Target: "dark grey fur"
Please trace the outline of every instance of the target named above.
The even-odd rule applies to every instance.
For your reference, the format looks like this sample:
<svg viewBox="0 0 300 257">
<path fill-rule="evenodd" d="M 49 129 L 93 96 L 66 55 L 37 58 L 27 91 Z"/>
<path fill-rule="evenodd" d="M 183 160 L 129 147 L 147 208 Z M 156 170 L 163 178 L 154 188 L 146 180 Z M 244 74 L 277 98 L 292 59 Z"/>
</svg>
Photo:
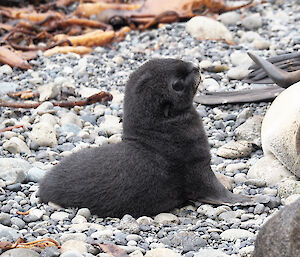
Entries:
<svg viewBox="0 0 300 257">
<path fill-rule="evenodd" d="M 126 87 L 124 103 L 123 138 L 121 143 L 97 148 L 87 149 L 71 155 L 63 160 L 50 171 L 46 175 L 40 184 L 40 197 L 43 202 L 50 201 L 65 207 L 88 207 L 93 213 L 103 217 L 109 216 L 118 217 L 128 213 L 136 217 L 143 215 L 152 215 L 170 210 L 183 204 L 190 200 L 194 200 L 219 204 L 240 202 L 250 200 L 244 196 L 232 194 L 218 181 L 210 167 L 210 152 L 206 135 L 200 118 L 193 106 L 193 98 L 200 80 L 199 70 L 191 63 L 173 59 L 155 59 L 148 62 L 132 73 Z"/>
</svg>

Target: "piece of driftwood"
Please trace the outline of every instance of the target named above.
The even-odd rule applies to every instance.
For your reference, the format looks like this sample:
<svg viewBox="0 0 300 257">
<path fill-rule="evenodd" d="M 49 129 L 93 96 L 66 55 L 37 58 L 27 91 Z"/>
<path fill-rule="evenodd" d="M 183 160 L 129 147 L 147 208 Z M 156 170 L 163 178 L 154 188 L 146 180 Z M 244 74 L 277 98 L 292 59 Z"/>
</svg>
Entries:
<svg viewBox="0 0 300 257">
<path fill-rule="evenodd" d="M 0 133 L 13 130 L 13 129 L 18 128 L 24 127 L 24 125 L 13 125 L 15 126 L 11 126 L 1 129 L 0 128 Z"/>
<path fill-rule="evenodd" d="M 25 60 L 20 57 L 19 55 L 5 47 L 1 46 L 0 47 L 0 63 L 7 64 L 11 66 L 12 67 L 17 67 L 23 69 L 30 69 L 31 67 L 29 63 Z"/>
<path fill-rule="evenodd" d="M 112 100 L 113 96 L 109 93 L 104 91 L 102 91 L 89 97 L 83 100 L 67 101 L 54 101 L 51 103 L 55 106 L 58 106 L 68 108 L 72 108 L 76 106 L 84 106 L 93 104 L 98 102 L 103 103 Z M 0 100 L 0 107 L 22 108 L 28 109 L 32 108 L 36 108 L 42 104 L 44 102 L 12 102 L 4 101 Z"/>
<path fill-rule="evenodd" d="M 276 86 L 262 86 L 262 88 L 256 89 L 249 89 L 237 91 L 214 92 L 207 92 L 203 94 L 197 95 L 195 96 L 194 101 L 197 103 L 207 105 L 212 105 L 231 104 L 255 102 L 267 101 L 271 101 L 283 91 L 284 89 L 280 87 Z"/>
<path fill-rule="evenodd" d="M 261 84 L 265 82 L 267 84 L 276 82 L 277 86 L 263 86 L 260 88 L 237 91 L 215 92 L 206 92 L 199 95 L 194 98 L 195 102 L 206 105 L 217 105 L 233 103 L 244 103 L 266 101 L 271 101 L 286 88 L 300 80 L 300 69 L 299 64 L 300 52 L 274 57 L 266 60 L 252 53 L 248 53 L 255 63 L 250 68 L 254 69 L 253 73 L 245 80 L 249 83 L 259 83 Z M 293 70 L 289 72 L 284 70 L 284 69 Z"/>
<path fill-rule="evenodd" d="M 239 5 L 231 6 L 227 4 L 225 0 L 174 0 L 170 1 L 152 0 L 147 0 L 138 6 L 134 5 L 132 9 L 128 10 L 124 10 L 124 8 L 115 8 L 112 6 L 111 8 L 101 9 L 92 8 L 92 4 L 84 4 L 79 6 L 76 13 L 79 15 L 85 15 L 88 13 L 87 6 L 89 6 L 89 10 L 92 10 L 94 15 L 97 15 L 97 19 L 105 23 L 111 24 L 112 26 L 117 27 L 128 25 L 133 28 L 138 27 L 141 31 L 159 23 L 167 23 L 176 22 L 182 20 L 186 20 L 200 14 L 204 15 L 209 12 L 214 13 L 221 13 L 236 10 L 245 7 L 250 7 L 259 3 L 253 3 L 253 0 L 248 1 Z M 95 7 L 101 3 L 95 3 Z M 83 8 L 83 5 L 87 8 Z"/>
</svg>

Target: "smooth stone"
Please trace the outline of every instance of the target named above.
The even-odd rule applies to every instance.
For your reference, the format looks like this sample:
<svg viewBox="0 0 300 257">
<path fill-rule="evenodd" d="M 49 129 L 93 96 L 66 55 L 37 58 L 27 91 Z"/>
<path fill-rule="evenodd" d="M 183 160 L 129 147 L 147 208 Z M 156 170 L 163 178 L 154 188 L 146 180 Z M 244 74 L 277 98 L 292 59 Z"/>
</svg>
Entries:
<svg viewBox="0 0 300 257">
<path fill-rule="evenodd" d="M 3 149 L 4 149 L 13 154 L 22 153 L 24 153 L 30 155 L 31 153 L 31 151 L 27 145 L 24 141 L 17 137 L 13 137 L 7 141 L 3 144 Z"/>
<path fill-rule="evenodd" d="M 135 219 L 130 215 L 126 214 L 127 215 L 124 215 L 120 222 L 120 226 L 121 228 L 126 230 L 130 233 L 136 234 L 139 233 L 140 229 L 139 225 Z"/>
<path fill-rule="evenodd" d="M 283 179 L 291 176 L 292 174 L 272 155 L 265 155 L 265 156 L 258 160 L 249 170 L 247 174 L 247 178 L 250 179 L 258 179 L 263 180 L 266 184 L 268 186 L 273 186 Z"/>
<path fill-rule="evenodd" d="M 201 85 L 205 87 L 207 91 L 216 91 L 220 90 L 220 86 L 218 82 L 215 79 L 209 78 L 205 79 L 204 79 L 202 83 L 203 84 Z"/>
<path fill-rule="evenodd" d="M 248 68 L 253 62 L 251 58 L 250 58 L 246 52 L 240 51 L 234 51 L 230 56 L 230 60 L 234 67 L 235 66 L 242 66 L 246 68 Z"/>
<path fill-rule="evenodd" d="M 110 144 L 114 144 L 118 143 L 122 141 L 122 135 L 120 134 L 115 134 L 111 136 L 108 138 L 108 143 Z"/>
<path fill-rule="evenodd" d="M 262 19 L 259 13 L 254 13 L 256 14 L 252 14 L 246 17 L 242 20 L 242 25 L 247 29 L 252 30 L 260 28 L 262 25 Z"/>
<path fill-rule="evenodd" d="M 63 253 L 66 252 L 70 250 L 75 251 L 81 254 L 87 253 L 87 244 L 84 242 L 76 240 L 69 240 L 65 242 L 62 245 L 60 250 L 62 254 Z"/>
<path fill-rule="evenodd" d="M 8 250 L 1 254 L 0 256 L 3 257 L 38 257 L 41 255 L 35 251 L 28 249 L 20 248 L 16 248 L 14 249 Z"/>
<path fill-rule="evenodd" d="M 231 173 L 238 170 L 241 171 L 239 170 L 243 170 L 249 167 L 248 166 L 246 163 L 239 162 L 241 163 L 238 163 L 228 164 L 225 169 L 226 172 L 230 172 Z"/>
<path fill-rule="evenodd" d="M 139 250 L 137 250 L 129 254 L 130 257 L 143 257 L 143 253 Z"/>
<path fill-rule="evenodd" d="M 45 102 L 44 102 L 35 109 L 34 113 L 36 113 L 40 115 L 47 114 L 45 113 L 52 114 L 56 113 L 57 112 L 53 109 L 54 105 L 51 102 L 47 101 Z"/>
<path fill-rule="evenodd" d="M 60 255 L 60 257 L 84 257 L 83 255 L 76 251 L 70 250 L 67 251 Z"/>
<path fill-rule="evenodd" d="M 232 12 L 221 13 L 223 14 L 219 15 L 218 19 L 225 25 L 235 25 L 239 20 L 240 22 L 240 14 L 236 13 L 238 12 L 230 11 Z"/>
<path fill-rule="evenodd" d="M 54 247 L 47 247 L 41 252 L 40 257 L 56 257 L 60 256 L 60 252 L 59 249 L 53 246 Z"/>
<path fill-rule="evenodd" d="M 250 43 L 257 39 L 261 39 L 261 36 L 256 32 L 252 31 L 249 31 L 245 32 L 242 36 L 240 40 L 240 42 L 248 42 Z"/>
<path fill-rule="evenodd" d="M 190 36 L 192 36 L 199 40 L 220 40 L 233 41 L 233 38 L 229 30 L 221 23 L 211 18 L 206 17 L 202 16 L 198 16 L 191 18 L 186 24 L 186 31 L 192 35 Z"/>
<path fill-rule="evenodd" d="M 96 88 L 91 88 L 83 86 L 82 85 L 78 91 L 77 89 L 77 92 L 80 96 L 84 98 L 88 98 L 88 97 L 98 93 L 100 92 L 100 90 Z"/>
<path fill-rule="evenodd" d="M 4 180 L 7 185 L 10 184 L 22 183 L 26 181 L 27 177 L 26 174 L 28 170 L 32 168 L 32 165 L 28 162 L 22 159 L 12 158 L 0 158 L 0 179 Z"/>
<path fill-rule="evenodd" d="M 179 222 L 179 218 L 173 214 L 169 213 L 161 213 L 157 215 L 154 218 L 154 222 L 156 222 L 160 224 L 178 224 Z"/>
<path fill-rule="evenodd" d="M 278 212 L 273 215 L 260 229 L 257 237 L 255 243 L 255 248 L 253 257 L 275 257 L 273 256 L 289 257 L 300 256 L 300 199 L 295 202 L 291 204 L 286 206 Z"/>
<path fill-rule="evenodd" d="M 16 226 L 20 229 L 23 229 L 25 227 L 26 223 L 21 219 L 17 217 L 12 217 L 11 220 L 11 224 Z"/>
<path fill-rule="evenodd" d="M 84 217 L 88 220 L 90 218 L 91 214 L 90 210 L 87 208 L 81 208 L 77 211 L 77 215 L 83 216 Z"/>
<path fill-rule="evenodd" d="M 282 180 L 279 184 L 278 182 L 278 194 L 280 197 L 281 198 L 286 198 L 292 195 L 296 194 L 300 194 L 300 181 L 299 181 L 292 179 L 287 178 L 287 179 Z"/>
<path fill-rule="evenodd" d="M 242 229 L 228 229 L 220 234 L 220 235 L 223 240 L 230 241 L 234 241 L 239 239 L 243 239 L 254 238 L 255 236 L 252 232 Z"/>
<path fill-rule="evenodd" d="M 72 220 L 71 222 L 74 224 L 87 223 L 87 219 L 84 217 L 80 215 L 76 215 Z"/>
<path fill-rule="evenodd" d="M 85 242 L 87 238 L 87 235 L 83 233 L 63 233 L 62 235 L 61 233 L 60 240 L 63 244 L 64 243 L 68 241 L 72 241 Z"/>
<path fill-rule="evenodd" d="M 238 67 L 231 68 L 227 73 L 228 78 L 231 79 L 237 80 L 241 80 L 248 76 L 249 72 L 249 71 L 246 67 L 242 66 L 238 66 Z"/>
<path fill-rule="evenodd" d="M 176 253 L 176 252 L 166 248 L 157 248 L 146 252 L 145 257 L 180 257 L 181 255 L 182 254 Z"/>
<path fill-rule="evenodd" d="M 82 128 L 82 122 L 79 116 L 78 116 L 73 112 L 70 111 L 70 112 L 65 113 L 61 116 L 60 123 L 62 126 L 66 124 L 74 124 L 81 128 Z"/>
<path fill-rule="evenodd" d="M 231 256 L 226 254 L 220 250 L 212 249 L 202 249 L 198 250 L 195 254 L 194 252 L 194 257 L 228 257 Z"/>
<path fill-rule="evenodd" d="M 5 226 L 10 226 L 11 224 L 11 218 L 9 214 L 5 213 L 0 213 L 0 223 Z"/>
<path fill-rule="evenodd" d="M 11 67 L 7 64 L 3 64 L 5 65 L 0 66 L 0 74 L 7 74 L 8 75 L 12 73 L 13 71 Z"/>
<path fill-rule="evenodd" d="M 299 200 L 300 198 L 300 194 L 294 194 L 289 196 L 285 199 L 281 199 L 283 200 L 281 201 L 283 205 L 288 205 L 293 203 Z"/>
<path fill-rule="evenodd" d="M 300 177 L 300 163 L 299 152 L 300 144 L 297 138 L 300 132 L 299 128 L 300 112 L 300 102 L 298 97 L 300 94 L 300 81 L 285 90 L 274 100 L 267 112 L 263 120 L 261 133 L 262 147 L 265 155 L 272 154 L 290 171 L 297 176 Z"/>
<path fill-rule="evenodd" d="M 64 219 L 68 219 L 69 215 L 69 213 L 63 212 L 55 212 L 51 214 L 50 218 L 54 220 L 55 221 L 63 221 Z"/>
<path fill-rule="evenodd" d="M 9 92 L 15 92 L 18 87 L 19 86 L 15 83 L 9 82 L 0 82 L 0 95 L 5 95 Z"/>
<path fill-rule="evenodd" d="M 91 238 L 98 239 L 100 238 L 105 239 L 110 239 L 113 235 L 113 231 L 110 229 L 103 229 L 105 230 L 100 230 L 95 232 L 90 235 Z"/>
<path fill-rule="evenodd" d="M 47 172 L 47 171 L 36 167 L 32 167 L 32 168 L 28 170 L 27 175 L 27 181 L 30 181 L 38 183 L 44 176 Z"/>
<path fill-rule="evenodd" d="M 261 50 L 269 49 L 271 44 L 268 40 L 262 39 L 255 39 L 252 44 L 253 44 L 254 48 Z"/>
<path fill-rule="evenodd" d="M 100 131 L 101 131 L 108 134 L 110 136 L 114 134 L 121 134 L 122 130 L 122 123 L 120 123 L 120 118 L 115 116 L 109 115 L 105 115 L 104 117 L 104 121 L 101 123 L 100 123 L 99 127 Z"/>
<path fill-rule="evenodd" d="M 37 89 L 40 95 L 39 97 L 39 101 L 42 101 L 40 102 L 46 101 L 50 99 L 55 99 L 60 93 L 60 87 L 53 83 L 49 83 L 49 84 L 41 86 L 40 85 Z"/>
<path fill-rule="evenodd" d="M 139 225 L 151 225 L 155 222 L 154 221 L 151 217 L 144 216 L 142 216 L 138 218 L 137 221 Z"/>
<path fill-rule="evenodd" d="M 124 98 L 124 93 L 121 92 L 117 90 L 113 90 L 110 92 L 113 96 L 113 98 L 111 102 L 113 104 L 121 104 L 123 102 Z"/>
<path fill-rule="evenodd" d="M 53 126 L 54 126 L 58 123 L 57 118 L 57 117 L 49 113 L 44 113 L 46 114 L 42 114 L 40 117 L 39 123 L 40 122 L 45 122 L 52 125 Z"/>
<path fill-rule="evenodd" d="M 237 141 L 238 140 L 245 140 L 260 147 L 261 145 L 261 138 L 260 140 L 262 122 L 263 120 L 263 116 L 258 115 L 254 115 L 254 116 L 248 119 L 241 125 L 235 129 L 235 133 Z"/>
<path fill-rule="evenodd" d="M 21 238 L 21 235 L 17 230 L 10 227 L 6 226 L 0 224 L 0 238 L 3 238 L 8 241 L 16 241 L 20 236 Z"/>
<path fill-rule="evenodd" d="M 30 139 L 40 146 L 46 146 L 53 147 L 57 145 L 58 144 L 56 131 L 54 127 L 51 125 L 45 122 L 41 122 L 33 125 L 33 128 L 30 134 Z"/>
<path fill-rule="evenodd" d="M 252 144 L 244 140 L 240 140 L 238 141 L 231 141 L 227 143 L 220 147 L 217 151 L 217 155 L 224 158 L 239 158 L 246 157 L 250 155 L 252 151 Z"/>
<path fill-rule="evenodd" d="M 43 216 L 45 212 L 42 210 L 36 209 L 34 209 L 30 211 L 28 217 L 30 220 L 31 221 L 33 222 L 41 219 Z"/>
<path fill-rule="evenodd" d="M 63 124 L 60 128 L 60 133 L 73 133 L 74 135 L 78 135 L 81 130 L 81 128 L 75 124 L 71 123 L 65 123 L 67 124 Z"/>
<path fill-rule="evenodd" d="M 104 105 L 98 104 L 100 105 L 95 106 L 93 113 L 98 116 L 103 116 L 105 112 L 106 106 Z"/>
</svg>

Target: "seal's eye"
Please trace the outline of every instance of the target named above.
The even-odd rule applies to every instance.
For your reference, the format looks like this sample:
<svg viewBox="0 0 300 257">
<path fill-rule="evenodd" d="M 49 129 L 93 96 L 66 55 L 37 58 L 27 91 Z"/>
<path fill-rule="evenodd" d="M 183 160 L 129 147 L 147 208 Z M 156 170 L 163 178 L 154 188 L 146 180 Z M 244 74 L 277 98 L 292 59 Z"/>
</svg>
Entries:
<svg viewBox="0 0 300 257">
<path fill-rule="evenodd" d="M 176 91 L 182 91 L 184 88 L 184 84 L 182 80 L 181 79 L 176 81 L 172 84 L 172 88 Z"/>
</svg>

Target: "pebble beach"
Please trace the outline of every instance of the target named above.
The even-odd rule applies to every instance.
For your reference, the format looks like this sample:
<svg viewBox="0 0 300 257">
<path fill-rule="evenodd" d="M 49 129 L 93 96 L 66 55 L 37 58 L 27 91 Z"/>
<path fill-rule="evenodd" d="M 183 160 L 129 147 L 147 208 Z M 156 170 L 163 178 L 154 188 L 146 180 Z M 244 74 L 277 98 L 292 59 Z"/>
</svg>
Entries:
<svg viewBox="0 0 300 257">
<path fill-rule="evenodd" d="M 191 33 L 187 22 L 169 24 L 141 32 L 133 31 L 127 34 L 124 40 L 107 47 L 96 47 L 92 53 L 82 56 L 72 53 L 45 57 L 41 51 L 37 59 L 29 61 L 33 69 L 25 71 L 5 65 L 0 66 L 0 100 L 15 101 L 7 96 L 8 92 L 30 90 L 40 92 L 39 100 L 45 102 L 35 109 L 27 109 L 0 107 L 0 129 L 16 125 L 24 126 L 0 134 L 0 241 L 14 242 L 20 237 L 29 242 L 44 238 L 52 238 L 61 245 L 60 249 L 54 246 L 45 248 L 0 250 L 0 257 L 94 257 L 112 257 L 92 244 L 117 244 L 132 257 L 227 257 L 250 257 L 253 253 L 255 239 L 263 223 L 274 213 L 293 200 L 300 191 L 290 190 L 290 184 L 271 185 L 260 179 L 249 176 L 248 171 L 263 155 L 260 137 L 260 125 L 270 102 L 222 105 L 215 107 L 201 105 L 195 102 L 195 108 L 202 117 L 211 148 L 211 164 L 214 171 L 225 176 L 229 188 L 235 193 L 251 195 L 264 195 L 270 201 L 252 206 L 215 206 L 196 202 L 179 209 L 152 217 L 133 217 L 128 214 L 121 218 L 93 216 L 88 209 L 62 208 L 53 204 L 40 203 L 37 193 L 38 183 L 49 169 L 63 158 L 84 148 L 116 143 L 122 140 L 123 97 L 126 82 L 131 72 L 151 58 L 172 57 L 194 62 L 202 68 L 202 81 L 198 91 L 228 91 L 259 87 L 261 85 L 245 83 L 242 79 L 247 76 L 248 68 L 252 63 L 246 52 L 251 51 L 264 58 L 300 50 L 300 0 L 283 1 L 271 0 L 267 3 L 219 15 L 217 20 L 229 30 L 220 37 L 227 39 L 227 32 L 233 44 L 229 44 L 222 40 L 199 40 Z M 83 99 L 100 91 L 107 91 L 113 95 L 113 100 L 105 104 L 96 104 L 68 109 L 52 105 L 51 101 L 64 98 L 68 100 Z M 28 210 L 30 214 L 19 214 Z"/>
</svg>

